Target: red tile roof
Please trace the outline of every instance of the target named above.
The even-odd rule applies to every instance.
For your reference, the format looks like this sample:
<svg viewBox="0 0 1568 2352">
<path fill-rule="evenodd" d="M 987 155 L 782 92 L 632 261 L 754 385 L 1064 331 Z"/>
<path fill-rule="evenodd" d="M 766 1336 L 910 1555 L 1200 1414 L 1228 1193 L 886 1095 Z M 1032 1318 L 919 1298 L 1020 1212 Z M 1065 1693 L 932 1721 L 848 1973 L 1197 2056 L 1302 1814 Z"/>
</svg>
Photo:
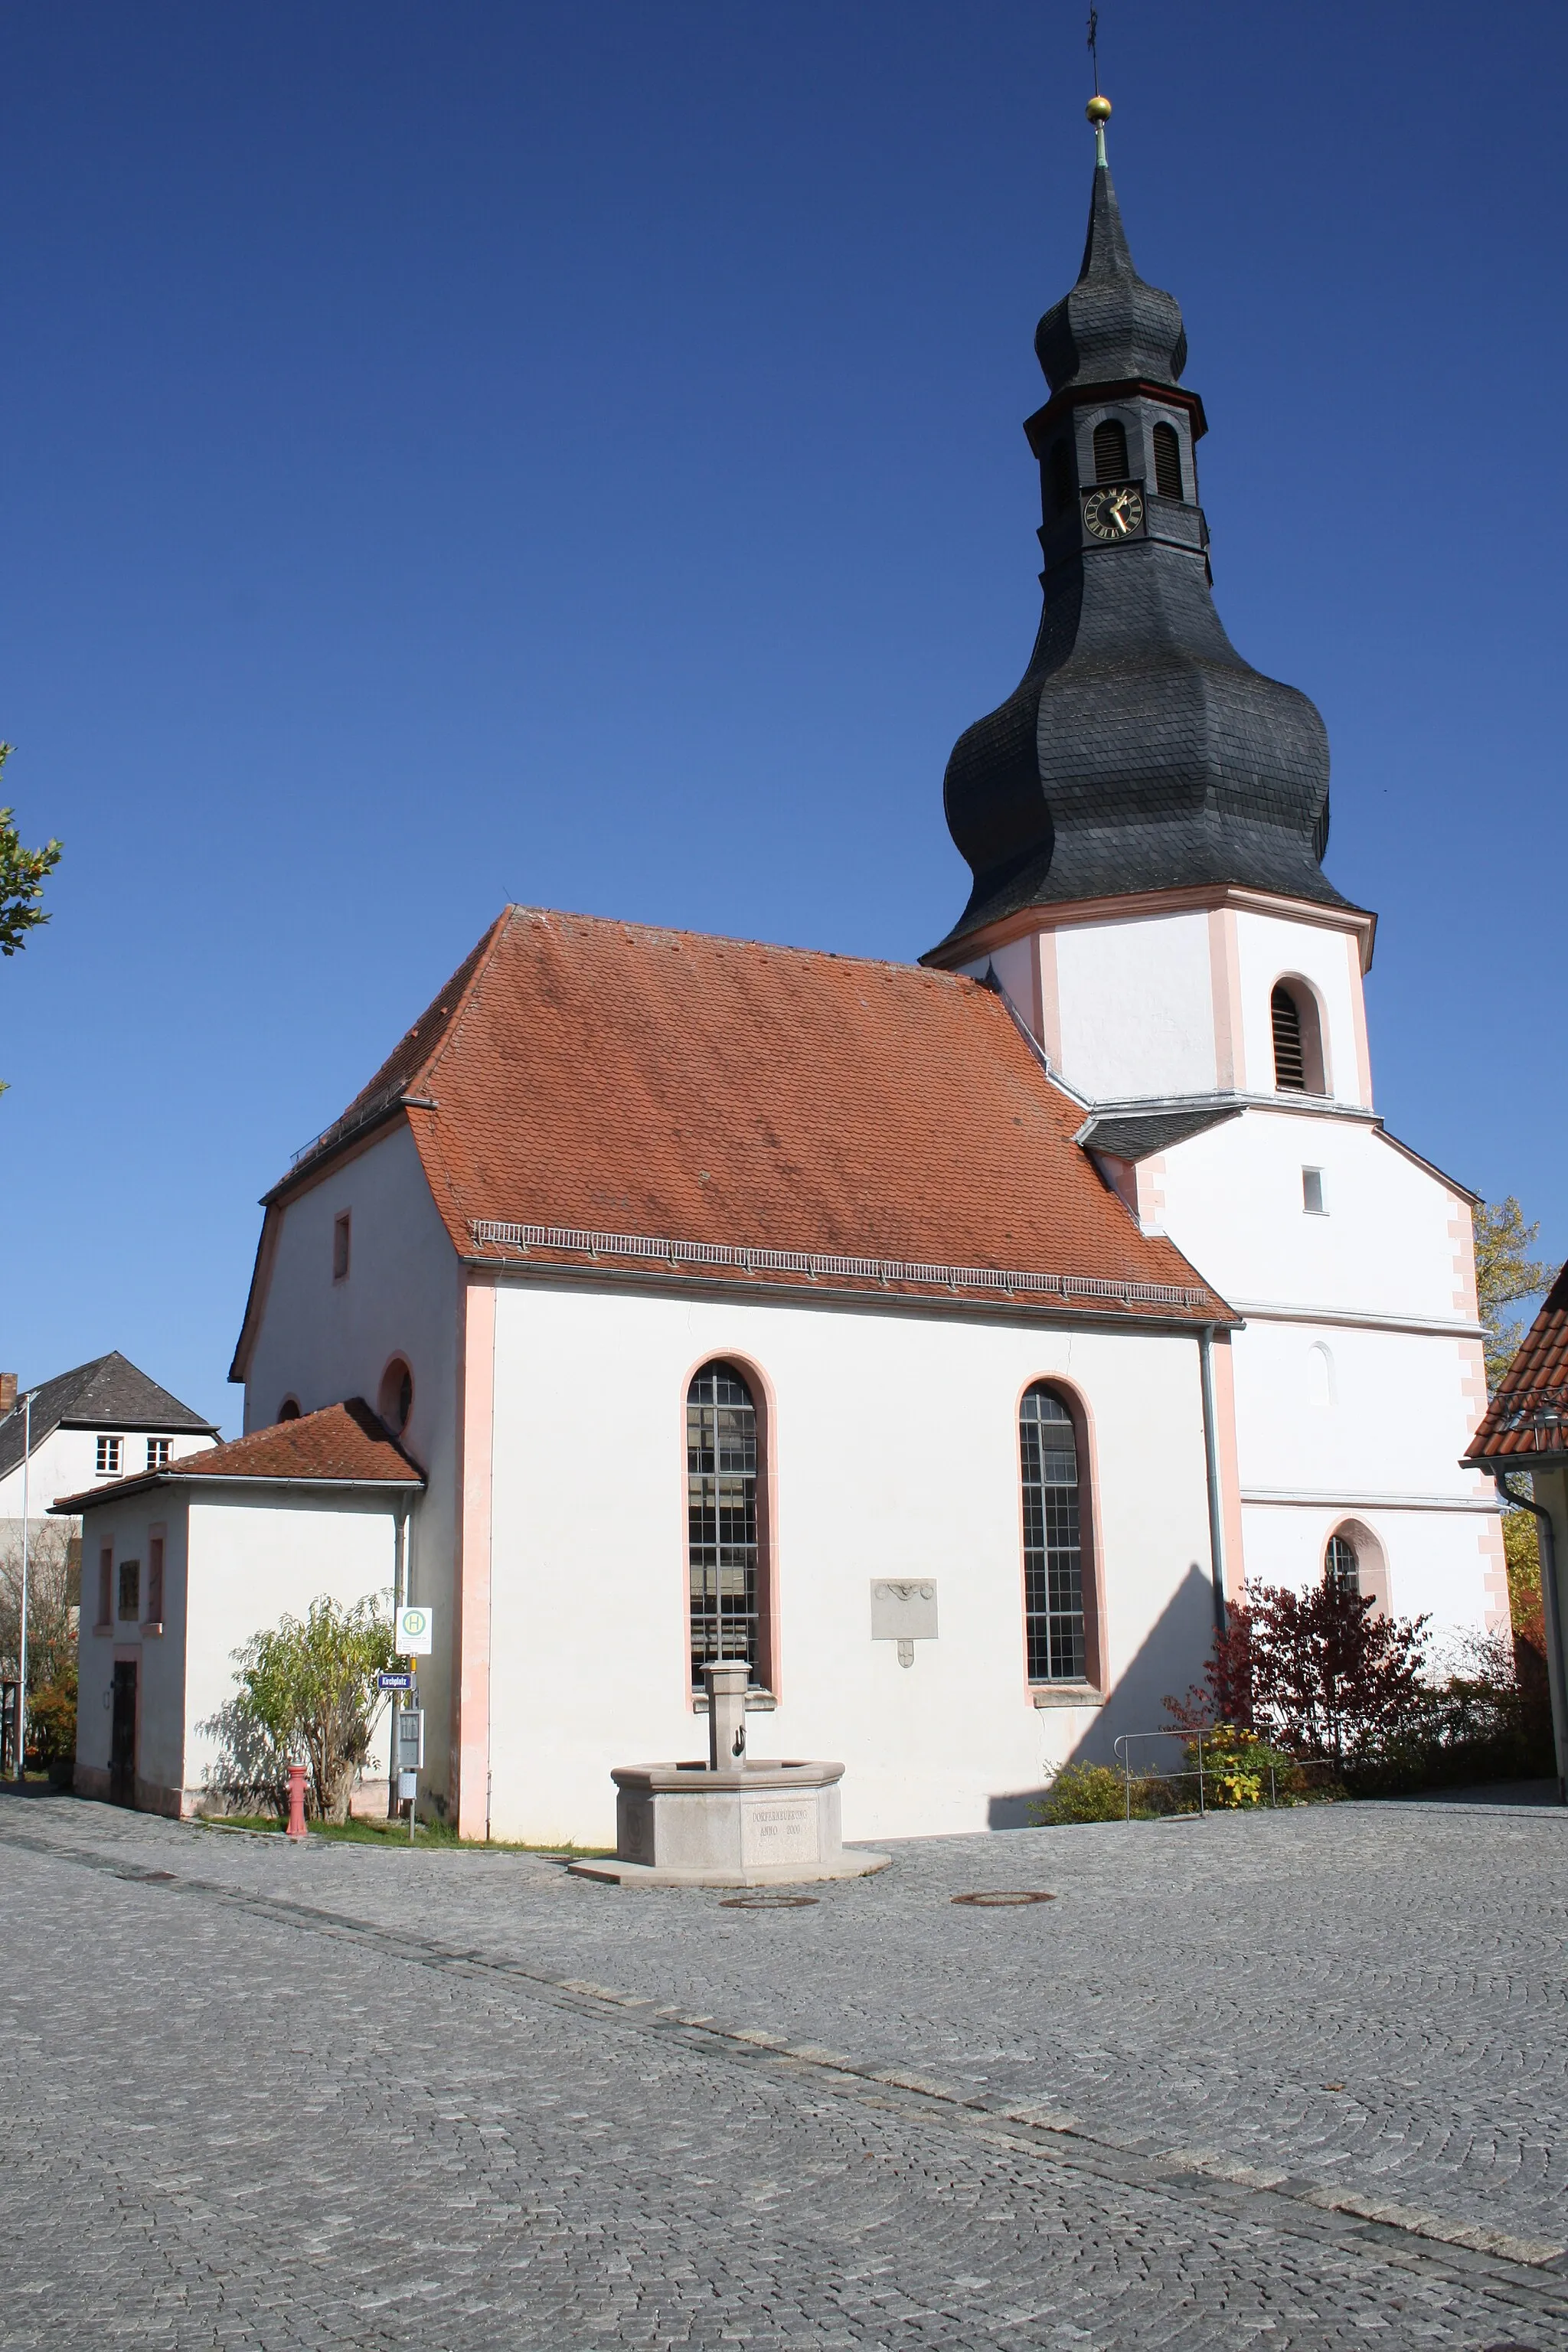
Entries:
<svg viewBox="0 0 1568 2352">
<path fill-rule="evenodd" d="M 1568 1423 L 1568 1265 L 1564 1265 L 1513 1360 L 1467 1452 L 1466 1462 L 1518 1458 L 1522 1468 L 1531 1457 L 1568 1455 L 1564 1424 Z"/>
<path fill-rule="evenodd" d="M 528 1260 L 649 1259 L 637 1237 L 686 1244 L 733 1260 L 762 1251 L 831 1257 L 833 1286 L 938 1292 L 1004 1288 L 1003 1269 L 1063 1282 L 1038 1303 L 1226 1321 L 1230 1312 L 1170 1242 L 1144 1236 L 1072 1139 L 1084 1108 L 1052 1082 L 996 992 L 952 973 L 522 908 L 509 908 L 334 1128 L 267 1200 L 279 1204 L 368 1121 L 406 1116 L 452 1244 L 466 1258 Z M 746 1277 L 788 1287 L 812 1282 L 812 1267 L 751 1264 Z"/>
<path fill-rule="evenodd" d="M 423 1485 L 423 1475 L 363 1400 L 358 1398 L 256 1431 L 238 1439 L 171 1462 L 162 1468 L 97 1486 L 76 1495 L 58 1498 L 49 1507 L 56 1513 L 75 1513 L 112 1498 L 174 1481 L 301 1483 L 413 1487 Z"/>
</svg>

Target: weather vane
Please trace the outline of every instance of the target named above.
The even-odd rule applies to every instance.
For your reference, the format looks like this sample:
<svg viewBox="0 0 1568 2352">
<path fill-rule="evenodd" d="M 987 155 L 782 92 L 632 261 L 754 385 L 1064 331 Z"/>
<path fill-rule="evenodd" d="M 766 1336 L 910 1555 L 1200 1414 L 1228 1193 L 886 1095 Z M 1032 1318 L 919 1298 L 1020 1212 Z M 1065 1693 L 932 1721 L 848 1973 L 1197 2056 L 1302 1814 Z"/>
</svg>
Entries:
<svg viewBox="0 0 1568 2352">
<path fill-rule="evenodd" d="M 1098 58 L 1098 32 L 1099 10 L 1097 5 L 1090 5 L 1088 17 L 1087 45 L 1090 55 L 1093 75 L 1094 93 L 1086 110 L 1087 117 L 1095 131 L 1097 167 L 1106 167 L 1105 124 L 1111 112 L 1110 103 L 1100 91 Z"/>
</svg>

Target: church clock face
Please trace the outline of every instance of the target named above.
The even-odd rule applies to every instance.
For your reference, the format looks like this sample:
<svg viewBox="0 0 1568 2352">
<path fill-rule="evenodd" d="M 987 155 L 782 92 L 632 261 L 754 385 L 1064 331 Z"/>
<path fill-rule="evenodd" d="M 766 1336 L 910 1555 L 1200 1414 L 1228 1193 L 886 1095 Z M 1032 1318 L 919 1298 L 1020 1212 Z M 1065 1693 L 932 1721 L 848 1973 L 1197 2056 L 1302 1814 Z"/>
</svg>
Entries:
<svg viewBox="0 0 1568 2352">
<path fill-rule="evenodd" d="M 1086 498 L 1083 508 L 1083 520 L 1089 533 L 1100 541 L 1109 542 L 1132 536 L 1143 529 L 1144 503 L 1142 491 L 1136 487 L 1122 485 L 1099 488 Z"/>
</svg>

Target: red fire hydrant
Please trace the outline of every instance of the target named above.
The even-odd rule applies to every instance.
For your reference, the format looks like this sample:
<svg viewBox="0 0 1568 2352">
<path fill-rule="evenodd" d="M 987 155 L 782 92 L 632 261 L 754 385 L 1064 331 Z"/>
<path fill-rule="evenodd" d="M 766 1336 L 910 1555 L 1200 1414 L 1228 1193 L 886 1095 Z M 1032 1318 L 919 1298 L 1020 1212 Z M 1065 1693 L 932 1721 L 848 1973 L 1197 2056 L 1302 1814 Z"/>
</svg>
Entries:
<svg viewBox="0 0 1568 2352">
<path fill-rule="evenodd" d="M 289 1767 L 289 1816 L 286 1833 L 290 1840 L 303 1840 L 307 1834 L 304 1808 L 305 1797 L 306 1767 L 302 1764 L 293 1764 Z"/>
</svg>

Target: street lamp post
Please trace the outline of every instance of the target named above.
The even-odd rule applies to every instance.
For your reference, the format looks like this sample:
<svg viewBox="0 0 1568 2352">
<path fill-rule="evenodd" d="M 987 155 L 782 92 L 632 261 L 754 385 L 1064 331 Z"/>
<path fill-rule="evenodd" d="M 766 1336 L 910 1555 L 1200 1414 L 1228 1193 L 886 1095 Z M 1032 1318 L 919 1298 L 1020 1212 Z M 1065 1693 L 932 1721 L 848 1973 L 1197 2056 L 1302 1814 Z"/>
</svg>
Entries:
<svg viewBox="0 0 1568 2352">
<path fill-rule="evenodd" d="M 30 1423 L 33 1391 L 27 1391 L 24 1402 L 23 1515 L 19 1649 L 16 1724 L 16 1779 L 19 1784 L 26 1780 L 26 1711 L 30 1549 L 29 1508 Z"/>
</svg>

